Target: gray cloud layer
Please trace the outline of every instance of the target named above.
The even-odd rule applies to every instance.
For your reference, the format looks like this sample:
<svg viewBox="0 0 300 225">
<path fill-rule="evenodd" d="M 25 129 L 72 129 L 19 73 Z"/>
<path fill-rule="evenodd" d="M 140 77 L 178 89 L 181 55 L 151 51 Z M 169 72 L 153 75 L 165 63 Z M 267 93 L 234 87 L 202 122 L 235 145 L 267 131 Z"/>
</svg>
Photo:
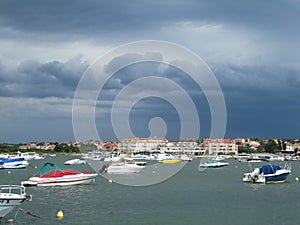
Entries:
<svg viewBox="0 0 300 225">
<path fill-rule="evenodd" d="M 64 98 L 69 97 L 73 97 L 75 89 L 80 78 L 88 66 L 87 63 L 82 61 L 80 57 L 75 57 L 65 62 L 54 61 L 45 63 L 41 63 L 37 61 L 27 61 L 23 62 L 16 68 L 7 68 L 3 63 L 0 67 L 0 80 L 1 84 L 0 91 L 0 96 L 5 97 L 33 97 L 37 98 L 52 97 L 60 97 Z"/>
<path fill-rule="evenodd" d="M 292 0 L 284 1 L 200 1 L 196 0 L 184 1 L 133 1 L 129 2 L 115 1 L 24 1 L 6 0 L 0 2 L 0 50 L 0 96 L 5 107 L 11 110 L 0 110 L 0 122 L 6 124 L 5 130 L 0 130 L 3 141 L 18 141 L 13 135 L 14 127 L 9 125 L 17 121 L 23 128 L 29 123 L 33 128 L 17 134 L 24 140 L 33 141 L 36 135 L 37 139 L 51 137 L 55 131 L 50 119 L 56 118 L 66 127 L 66 135 L 61 134 L 63 140 L 72 137 L 70 125 L 72 99 L 79 79 L 95 58 L 121 43 L 143 39 L 159 39 L 175 42 L 189 48 L 204 58 L 215 73 L 224 92 L 228 113 L 227 135 L 231 137 L 238 136 L 250 136 L 273 137 L 277 136 L 296 137 L 300 131 L 297 122 L 300 113 L 299 98 L 300 70 L 299 63 L 300 53 L 298 20 L 300 16 L 300 3 Z M 106 100 L 104 105 L 99 105 L 101 110 L 109 109 L 116 94 L 131 81 L 139 77 L 154 73 L 158 74 L 158 70 L 148 65 L 138 65 L 124 70 L 108 82 L 101 96 Z M 160 100 L 149 99 L 138 104 L 133 114 L 138 116 L 138 112 L 150 112 L 146 120 L 139 116 L 140 124 L 145 124 L 153 115 L 157 116 L 156 108 L 165 107 L 173 116 L 172 107 L 165 106 Z M 193 96 L 202 95 L 193 83 L 168 67 L 162 75 L 177 82 Z M 50 132 L 45 132 L 42 138 L 34 130 L 42 130 L 33 119 L 38 118 Z M 15 106 L 15 102 L 30 103 L 30 109 L 22 108 L 24 114 L 15 113 L 21 108 Z M 117 57 L 106 67 L 107 71 L 118 65 L 118 60 L 125 60 L 121 57 Z M 135 132 L 141 132 L 141 136 L 148 134 L 149 130 L 134 126 Z M 50 110 L 49 106 L 59 104 L 63 105 L 63 111 Z M 42 108 L 52 114 L 44 114 L 42 109 L 39 114 L 32 113 L 35 105 L 37 113 Z M 205 116 L 202 123 L 208 123 Z M 141 57 L 139 56 L 127 55 L 126 57 Z M 148 105 L 154 105 L 150 111 Z M 209 129 L 207 124 L 205 135 Z M 156 54 L 152 57 L 160 57 Z"/>
</svg>

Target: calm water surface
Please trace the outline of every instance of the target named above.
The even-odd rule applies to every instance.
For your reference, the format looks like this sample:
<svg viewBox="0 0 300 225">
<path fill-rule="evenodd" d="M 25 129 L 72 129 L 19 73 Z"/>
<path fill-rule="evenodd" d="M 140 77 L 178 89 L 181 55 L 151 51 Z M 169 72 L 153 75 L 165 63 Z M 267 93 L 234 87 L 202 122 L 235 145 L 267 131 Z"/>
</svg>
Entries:
<svg viewBox="0 0 300 225">
<path fill-rule="evenodd" d="M 6 216 L 0 224 L 6 224 L 8 219 L 14 218 L 14 224 L 44 225 L 49 224 L 81 224 L 94 225 L 101 224 L 110 225 L 125 224 L 166 225 L 191 225 L 195 224 L 212 225 L 218 224 L 239 225 L 269 224 L 276 225 L 292 225 L 299 224 L 300 218 L 300 182 L 295 182 L 295 177 L 300 177 L 300 162 L 291 162 L 293 172 L 286 183 L 269 185 L 253 184 L 246 184 L 241 181 L 243 173 L 249 170 L 247 163 L 243 163 L 230 159 L 228 167 L 217 169 L 208 169 L 203 172 L 198 172 L 199 158 L 188 164 L 177 174 L 167 181 L 150 186 L 142 187 L 133 187 L 125 186 L 115 183 L 109 185 L 104 177 L 98 176 L 95 183 L 88 185 L 82 185 L 66 187 L 29 187 L 25 190 L 34 197 L 32 201 L 23 203 L 20 207 L 25 211 L 19 211 L 15 218 L 16 210 Z M 11 170 L 10 175 L 7 170 L 0 170 L 0 184 L 17 184 L 35 174 L 45 161 L 50 161 L 62 166 L 64 161 L 73 158 L 65 156 L 58 156 L 51 159 L 31 161 L 32 166 L 22 170 Z M 75 165 L 70 167 L 80 170 L 93 170 L 86 165 Z M 63 210 L 64 218 L 60 220 L 56 219 L 56 214 L 59 210 Z M 37 215 L 41 218 L 33 217 L 23 212 L 26 211 Z"/>
</svg>

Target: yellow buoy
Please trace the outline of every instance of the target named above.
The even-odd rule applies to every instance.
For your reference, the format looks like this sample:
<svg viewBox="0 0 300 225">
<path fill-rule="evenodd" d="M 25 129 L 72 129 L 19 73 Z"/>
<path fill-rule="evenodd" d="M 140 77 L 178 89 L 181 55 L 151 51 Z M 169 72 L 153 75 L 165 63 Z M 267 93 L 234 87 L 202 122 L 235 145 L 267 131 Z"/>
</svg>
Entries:
<svg viewBox="0 0 300 225">
<path fill-rule="evenodd" d="M 110 178 L 108 181 L 109 184 L 112 184 L 113 182 Z"/>
<path fill-rule="evenodd" d="M 56 217 L 60 219 L 63 218 L 64 214 L 62 210 L 61 210 L 59 211 L 58 211 L 56 216 L 58 216 Z"/>
<path fill-rule="evenodd" d="M 36 166 L 33 168 L 37 169 L 37 166 Z"/>
<path fill-rule="evenodd" d="M 12 171 L 8 171 L 8 174 L 12 173 L 10 172 Z"/>
<path fill-rule="evenodd" d="M 297 178 L 296 176 L 295 181 L 298 182 L 299 180 L 298 176 Z"/>
</svg>

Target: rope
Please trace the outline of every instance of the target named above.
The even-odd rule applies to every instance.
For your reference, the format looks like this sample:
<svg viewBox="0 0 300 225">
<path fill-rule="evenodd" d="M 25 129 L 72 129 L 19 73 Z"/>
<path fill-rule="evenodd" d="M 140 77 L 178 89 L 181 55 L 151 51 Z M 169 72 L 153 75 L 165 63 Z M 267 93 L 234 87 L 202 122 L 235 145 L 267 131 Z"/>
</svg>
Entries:
<svg viewBox="0 0 300 225">
<path fill-rule="evenodd" d="M 19 210 L 20 210 L 25 213 L 33 217 L 40 218 L 41 218 L 41 217 L 37 215 L 24 210 L 25 209 L 23 209 L 19 207 L 18 206 L 18 210 Z M 14 216 L 16 217 L 18 213 L 18 211 L 17 211 L 16 215 Z"/>
</svg>

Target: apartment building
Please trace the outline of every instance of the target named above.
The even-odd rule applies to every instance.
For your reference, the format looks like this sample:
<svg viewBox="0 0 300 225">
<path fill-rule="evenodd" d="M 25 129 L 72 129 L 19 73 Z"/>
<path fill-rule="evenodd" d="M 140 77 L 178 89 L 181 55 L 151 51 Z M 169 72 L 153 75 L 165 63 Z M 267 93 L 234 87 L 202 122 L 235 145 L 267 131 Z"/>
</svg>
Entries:
<svg viewBox="0 0 300 225">
<path fill-rule="evenodd" d="M 206 150 L 208 154 L 238 154 L 238 147 L 235 143 L 235 142 L 229 139 L 204 139 L 203 141 L 203 145 Z"/>
<path fill-rule="evenodd" d="M 125 153 L 131 153 L 148 152 L 152 149 L 163 143 L 169 142 L 164 138 L 126 138 L 124 139 L 118 143 L 118 150 Z"/>
</svg>

